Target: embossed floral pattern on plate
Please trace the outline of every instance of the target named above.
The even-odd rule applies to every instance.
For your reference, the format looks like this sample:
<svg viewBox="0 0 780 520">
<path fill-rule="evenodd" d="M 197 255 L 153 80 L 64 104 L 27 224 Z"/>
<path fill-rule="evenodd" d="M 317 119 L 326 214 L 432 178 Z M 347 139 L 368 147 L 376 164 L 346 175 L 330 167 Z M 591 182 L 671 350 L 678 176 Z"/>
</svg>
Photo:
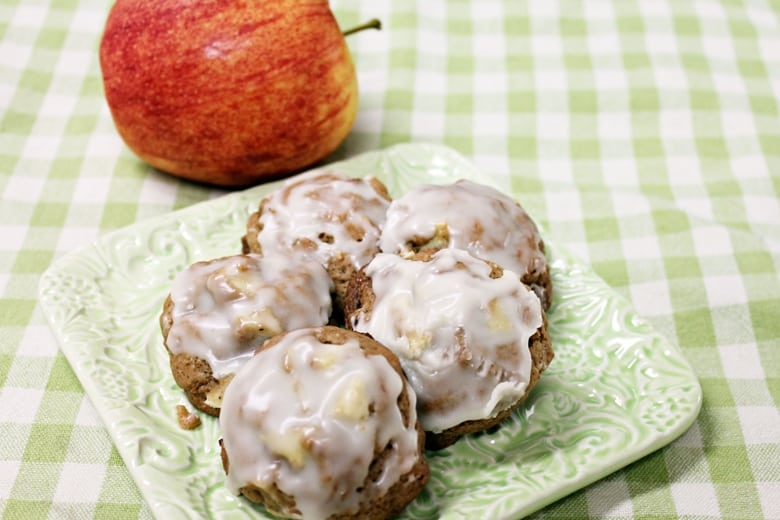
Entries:
<svg viewBox="0 0 780 520">
<path fill-rule="evenodd" d="M 406 509 L 403 518 L 516 518 L 532 512 L 660 448 L 684 432 L 696 418 L 701 402 L 701 387 L 681 353 L 635 314 L 628 304 L 586 266 L 562 248 L 547 241 L 556 296 L 548 317 L 556 358 L 523 407 L 497 429 L 467 438 L 440 452 L 429 453 L 432 475 L 426 490 Z M 218 422 L 205 416 L 201 428 L 188 432 L 177 427 L 175 408 L 186 401 L 173 381 L 159 331 L 158 317 L 173 276 L 192 262 L 238 253 L 245 220 L 264 195 L 279 185 L 274 183 L 235 193 L 105 235 L 94 244 L 59 259 L 41 278 L 40 296 L 43 309 L 67 359 L 95 405 L 150 507 L 159 518 L 267 518 L 265 511 L 226 491 L 218 450 Z M 463 177 L 488 184 L 492 181 L 456 152 L 441 146 L 409 144 L 369 153 L 329 166 L 355 176 L 374 174 L 386 183 L 395 197 L 418 183 L 447 183 Z"/>
</svg>

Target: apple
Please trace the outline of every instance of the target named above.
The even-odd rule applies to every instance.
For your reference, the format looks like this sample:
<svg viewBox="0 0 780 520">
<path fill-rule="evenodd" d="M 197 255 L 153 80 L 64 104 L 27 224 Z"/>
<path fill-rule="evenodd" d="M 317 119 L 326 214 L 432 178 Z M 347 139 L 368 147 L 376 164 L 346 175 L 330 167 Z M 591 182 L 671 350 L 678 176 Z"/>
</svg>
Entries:
<svg viewBox="0 0 780 520">
<path fill-rule="evenodd" d="M 334 151 L 350 132 L 357 112 L 358 92 L 355 70 L 345 39 L 326 0 L 117 0 L 108 14 L 99 53 L 105 96 L 119 135 L 134 153 L 157 169 L 191 180 L 226 187 L 246 186 L 291 173 L 316 163 Z"/>
</svg>

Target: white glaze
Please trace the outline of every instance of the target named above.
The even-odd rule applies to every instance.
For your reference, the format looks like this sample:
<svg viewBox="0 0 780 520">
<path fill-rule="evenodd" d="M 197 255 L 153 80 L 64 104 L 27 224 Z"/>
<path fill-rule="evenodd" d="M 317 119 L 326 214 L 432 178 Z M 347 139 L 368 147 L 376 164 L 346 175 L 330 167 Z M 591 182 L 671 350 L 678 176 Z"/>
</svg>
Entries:
<svg viewBox="0 0 780 520">
<path fill-rule="evenodd" d="M 172 323 L 166 342 L 171 353 L 186 353 L 207 360 L 216 379 L 221 379 L 236 371 L 266 339 L 278 333 L 296 328 L 327 324 L 331 310 L 331 298 L 332 282 L 324 268 L 315 261 L 274 256 L 262 256 L 252 254 L 225 257 L 206 262 L 197 262 L 179 274 L 173 282 L 170 295 L 173 302 Z"/>
<path fill-rule="evenodd" d="M 331 258 L 345 255 L 354 267 L 358 268 L 368 262 L 378 250 L 380 229 L 384 223 L 389 202 L 378 194 L 367 180 L 348 177 L 339 173 L 316 171 L 288 180 L 280 189 L 269 195 L 259 222 L 263 228 L 258 234 L 258 241 L 264 254 L 277 251 L 288 254 L 292 251 L 312 256 L 325 266 Z M 350 226 L 362 229 L 365 235 L 359 240 L 354 239 L 347 230 Z M 332 242 L 323 241 L 320 236 L 324 233 L 332 237 Z"/>
<path fill-rule="evenodd" d="M 370 314 L 359 312 L 350 318 L 354 330 L 367 333 L 396 353 L 417 396 L 420 420 L 426 431 L 440 432 L 464 421 L 491 417 L 513 404 L 524 395 L 530 379 L 531 361 L 528 340 L 542 324 L 542 310 L 538 297 L 521 282 L 515 273 L 505 269 L 501 278 L 491 279 L 489 265 L 464 250 L 445 248 L 435 253 L 429 262 L 417 261 L 382 252 L 365 267 L 376 297 Z M 443 400 L 447 403 L 441 406 L 434 404 Z"/>
<path fill-rule="evenodd" d="M 343 345 L 322 344 L 315 335 L 316 330 L 303 329 L 287 333 L 277 344 L 262 350 L 240 369 L 226 391 L 220 417 L 224 447 L 229 457 L 228 488 L 235 493 L 248 483 L 268 490 L 274 485 L 293 498 L 303 518 L 317 520 L 338 513 L 355 512 L 363 501 L 384 495 L 391 485 L 412 469 L 418 459 L 418 436 L 416 431 L 415 396 L 407 385 L 406 390 L 410 403 L 410 423 L 406 427 L 396 402 L 404 388 L 402 379 L 382 355 L 365 356 L 356 339 L 350 339 Z M 391 442 L 396 448 L 386 462 L 383 475 L 375 485 L 365 481 L 375 452 L 379 452 Z M 287 510 L 289 516 L 300 517 Z"/>
<path fill-rule="evenodd" d="M 445 227 L 449 236 L 448 242 L 430 244 L 434 247 L 454 247 L 468 250 L 477 257 L 487 259 L 522 276 L 527 273 L 542 271 L 546 263 L 544 253 L 540 250 L 541 238 L 536 225 L 523 209 L 513 199 L 491 187 L 466 180 L 460 180 L 452 184 L 441 185 L 425 184 L 419 185 L 391 203 L 387 212 L 387 219 L 380 238 L 380 247 L 383 252 L 404 254 L 411 251 L 408 242 L 416 237 L 434 237 L 438 228 Z"/>
</svg>

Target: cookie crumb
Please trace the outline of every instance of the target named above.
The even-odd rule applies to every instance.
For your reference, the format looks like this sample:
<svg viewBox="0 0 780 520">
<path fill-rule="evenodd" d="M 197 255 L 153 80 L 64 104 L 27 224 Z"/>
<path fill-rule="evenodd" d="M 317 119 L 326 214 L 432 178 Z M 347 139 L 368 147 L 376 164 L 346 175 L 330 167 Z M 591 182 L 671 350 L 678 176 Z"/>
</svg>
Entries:
<svg viewBox="0 0 780 520">
<path fill-rule="evenodd" d="M 189 411 L 186 406 L 180 404 L 176 406 L 176 410 L 178 423 L 181 428 L 185 430 L 192 430 L 200 426 L 201 422 L 199 416 Z"/>
</svg>

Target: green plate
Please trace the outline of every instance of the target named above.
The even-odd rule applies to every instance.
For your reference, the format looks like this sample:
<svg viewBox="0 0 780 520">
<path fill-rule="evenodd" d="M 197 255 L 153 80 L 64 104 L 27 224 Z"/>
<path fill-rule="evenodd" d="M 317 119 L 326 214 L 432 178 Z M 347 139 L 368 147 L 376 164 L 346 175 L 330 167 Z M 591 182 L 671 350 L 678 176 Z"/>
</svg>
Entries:
<svg viewBox="0 0 780 520">
<path fill-rule="evenodd" d="M 442 451 L 428 454 L 432 476 L 426 489 L 406 510 L 402 518 L 517 518 L 530 513 L 658 449 L 683 433 L 693 423 L 701 404 L 701 387 L 681 352 L 636 315 L 627 302 L 581 262 L 547 238 L 555 295 L 548 320 L 556 358 L 521 410 L 491 432 L 469 437 Z M 67 359 L 97 409 L 151 510 L 161 519 L 204 517 L 223 518 L 267 518 L 266 512 L 227 492 L 218 452 L 219 423 L 208 416 L 197 430 L 184 431 L 177 424 L 175 406 L 187 402 L 171 377 L 157 319 L 174 275 L 193 262 L 238 253 L 246 220 L 264 195 L 279 186 L 276 182 L 228 195 L 104 235 L 93 245 L 74 252 L 57 261 L 41 278 L 40 298 L 45 313 Z M 447 183 L 463 177 L 491 185 L 491 180 L 453 150 L 440 146 L 408 144 L 362 155 L 330 166 L 355 176 L 374 175 L 384 181 L 395 197 L 419 183 Z"/>
</svg>

